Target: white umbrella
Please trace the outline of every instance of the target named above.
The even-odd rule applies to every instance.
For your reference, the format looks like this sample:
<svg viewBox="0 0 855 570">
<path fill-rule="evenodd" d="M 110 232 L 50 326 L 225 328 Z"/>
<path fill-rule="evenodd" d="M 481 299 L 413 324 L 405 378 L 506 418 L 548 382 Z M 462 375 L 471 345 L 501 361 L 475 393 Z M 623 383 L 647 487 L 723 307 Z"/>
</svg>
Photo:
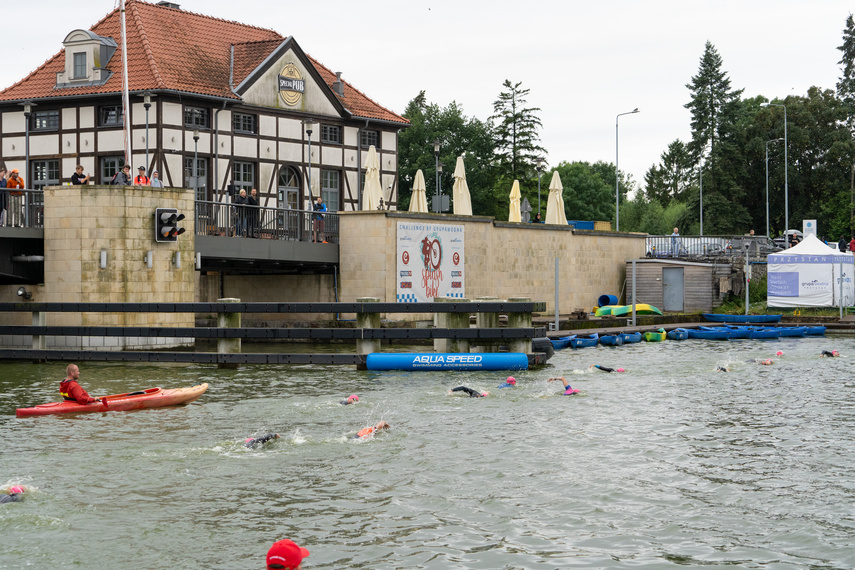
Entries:
<svg viewBox="0 0 855 570">
<path fill-rule="evenodd" d="M 409 209 L 409 212 L 422 213 L 428 213 L 426 195 L 426 185 L 423 173 L 421 169 L 419 169 L 416 174 L 411 197 Z"/>
<path fill-rule="evenodd" d="M 366 166 L 365 185 L 363 191 L 363 210 L 377 210 L 380 205 L 380 201 L 382 197 L 382 188 L 380 180 L 380 164 L 375 147 L 372 144 L 369 149 L 366 161 Z"/>
<path fill-rule="evenodd" d="M 546 224 L 552 224 L 567 225 L 567 221 L 564 207 L 563 194 L 563 187 L 558 172 L 555 171 L 549 186 L 549 190 L 546 219 Z"/>
<path fill-rule="evenodd" d="M 521 216 L 520 203 L 521 195 L 518 180 L 514 180 L 511 193 L 510 194 L 510 199 L 509 222 L 521 222 Z"/>
<path fill-rule="evenodd" d="M 459 215 L 472 215 L 471 201 L 467 182 L 466 182 L 464 162 L 462 157 L 458 157 L 454 173 L 453 196 L 453 206 L 454 214 Z"/>
</svg>

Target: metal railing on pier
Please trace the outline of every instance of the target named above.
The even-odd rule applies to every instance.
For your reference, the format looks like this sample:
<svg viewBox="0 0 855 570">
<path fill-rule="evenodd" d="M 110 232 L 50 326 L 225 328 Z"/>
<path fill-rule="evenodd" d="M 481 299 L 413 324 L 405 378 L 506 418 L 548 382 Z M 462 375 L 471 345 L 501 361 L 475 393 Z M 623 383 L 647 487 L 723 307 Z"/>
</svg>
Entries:
<svg viewBox="0 0 855 570">
<path fill-rule="evenodd" d="M 339 243 L 339 215 L 328 212 L 319 215 L 309 210 L 301 210 L 242 205 L 230 203 L 207 201 L 196 201 L 196 235 L 300 241 L 323 241 L 329 243 Z"/>
<path fill-rule="evenodd" d="M 2 202 L 5 206 L 5 214 L 0 206 L 1 226 L 10 227 L 35 228 L 44 228 L 44 194 L 42 190 L 22 189 L 0 189 L 3 198 Z"/>
<path fill-rule="evenodd" d="M 722 261 L 730 263 L 739 259 L 757 261 L 764 260 L 771 253 L 781 251 L 783 247 L 765 236 L 736 235 L 710 236 L 648 236 L 646 243 L 646 258 L 669 258 L 699 261 Z"/>
</svg>

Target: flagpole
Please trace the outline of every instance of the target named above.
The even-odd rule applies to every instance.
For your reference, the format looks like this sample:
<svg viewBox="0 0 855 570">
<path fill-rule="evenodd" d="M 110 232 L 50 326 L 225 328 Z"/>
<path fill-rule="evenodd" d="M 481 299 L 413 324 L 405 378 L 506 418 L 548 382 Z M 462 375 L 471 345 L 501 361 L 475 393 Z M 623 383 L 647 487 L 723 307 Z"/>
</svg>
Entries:
<svg viewBox="0 0 855 570">
<path fill-rule="evenodd" d="M 128 57 L 126 35 L 125 0 L 121 0 L 121 6 L 120 10 L 121 20 L 121 33 L 122 49 L 123 71 L 123 128 L 124 140 L 125 164 L 130 166 L 132 157 L 131 140 L 130 111 L 128 83 Z"/>
</svg>

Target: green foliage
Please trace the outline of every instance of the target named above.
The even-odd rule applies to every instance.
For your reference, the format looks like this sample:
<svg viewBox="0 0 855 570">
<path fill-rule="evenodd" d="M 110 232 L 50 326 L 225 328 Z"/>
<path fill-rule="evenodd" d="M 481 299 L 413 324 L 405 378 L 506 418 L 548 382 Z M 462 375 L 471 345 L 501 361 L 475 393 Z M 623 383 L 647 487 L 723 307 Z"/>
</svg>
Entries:
<svg viewBox="0 0 855 570">
<path fill-rule="evenodd" d="M 553 171 L 558 171 L 563 187 L 563 196 L 567 220 L 608 220 L 614 217 L 614 187 L 607 184 L 590 164 L 586 162 L 561 162 Z M 546 178 L 551 179 L 551 171 Z"/>
<path fill-rule="evenodd" d="M 680 221 L 684 216 L 687 209 L 686 204 L 675 201 L 670 202 L 667 207 L 663 207 L 658 201 L 649 200 L 641 193 L 637 193 L 633 199 L 621 205 L 621 231 L 644 232 L 654 235 L 663 235 L 670 234 L 674 227 L 680 227 Z M 681 232 L 687 234 L 692 232 Z"/>
<path fill-rule="evenodd" d="M 494 103 L 494 114 L 488 119 L 492 122 L 495 145 L 495 157 L 504 186 L 509 188 L 515 179 L 520 181 L 521 189 L 530 190 L 536 187 L 537 179 L 535 167 L 537 159 L 547 153 L 540 143 L 539 131 L 543 126 L 537 114 L 542 109 L 526 106 L 530 90 L 521 88 L 521 82 L 512 84 L 509 80 L 505 80 L 502 91 Z"/>
</svg>

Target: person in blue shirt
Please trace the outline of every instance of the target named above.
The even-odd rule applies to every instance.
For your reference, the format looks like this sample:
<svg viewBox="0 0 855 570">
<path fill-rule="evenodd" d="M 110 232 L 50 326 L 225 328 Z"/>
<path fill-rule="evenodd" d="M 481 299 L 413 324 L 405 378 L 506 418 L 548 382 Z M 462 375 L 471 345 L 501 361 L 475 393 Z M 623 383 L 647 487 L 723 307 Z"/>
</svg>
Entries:
<svg viewBox="0 0 855 570">
<path fill-rule="evenodd" d="M 320 234 L 320 243 L 326 243 L 324 232 L 324 216 L 322 212 L 327 212 L 327 207 L 323 202 L 322 197 L 318 196 L 313 204 L 313 243 L 317 243 Z"/>
<path fill-rule="evenodd" d="M 512 388 L 516 386 L 516 380 L 513 376 L 509 376 L 506 381 L 498 386 L 498 388 L 502 389 L 503 388 Z"/>
</svg>

